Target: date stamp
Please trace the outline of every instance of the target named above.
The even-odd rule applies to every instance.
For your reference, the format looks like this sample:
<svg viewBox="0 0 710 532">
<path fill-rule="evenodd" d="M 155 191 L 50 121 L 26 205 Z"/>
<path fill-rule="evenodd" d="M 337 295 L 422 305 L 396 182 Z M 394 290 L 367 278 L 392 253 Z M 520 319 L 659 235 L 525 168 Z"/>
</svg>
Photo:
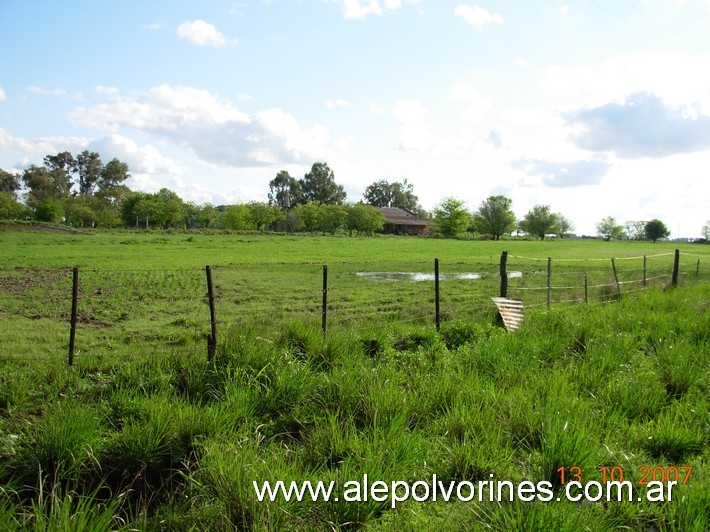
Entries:
<svg viewBox="0 0 710 532">
<path fill-rule="evenodd" d="M 657 466 L 653 467 L 645 465 L 641 465 L 637 470 L 641 478 L 637 482 L 638 485 L 647 486 L 650 482 L 671 483 L 686 485 L 689 481 L 693 470 L 693 466 Z M 572 466 L 570 467 L 560 467 L 556 470 L 561 486 L 571 481 L 583 483 L 584 481 L 585 472 L 579 466 Z M 601 476 L 601 481 L 604 485 L 608 482 L 624 482 L 626 474 L 623 468 L 619 466 L 603 466 L 596 470 Z"/>
</svg>

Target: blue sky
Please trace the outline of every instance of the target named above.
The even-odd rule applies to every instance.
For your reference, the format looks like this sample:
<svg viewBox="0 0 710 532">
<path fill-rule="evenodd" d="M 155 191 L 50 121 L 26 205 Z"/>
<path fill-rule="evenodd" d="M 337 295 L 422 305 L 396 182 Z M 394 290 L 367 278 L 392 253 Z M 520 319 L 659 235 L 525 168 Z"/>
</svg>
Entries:
<svg viewBox="0 0 710 532">
<path fill-rule="evenodd" d="M 131 166 L 130 187 L 151 192 L 167 185 L 188 200 L 218 204 L 267 199 L 268 183 L 281 169 L 300 179 L 315 161 L 327 162 L 353 202 L 360 199 L 366 186 L 379 179 L 411 182 L 424 207 L 431 209 L 446 196 L 456 196 L 474 211 L 489 194 L 508 194 L 519 217 L 537 203 L 547 204 L 573 221 L 578 234 L 594 234 L 597 221 L 611 214 L 618 222 L 662 218 L 675 236 L 698 236 L 710 213 L 710 0 L 449 1 L 445 0 L 166 0 L 109 2 L 0 0 L 0 168 L 16 172 L 58 151 L 98 151 L 105 162 L 116 156 Z"/>
</svg>

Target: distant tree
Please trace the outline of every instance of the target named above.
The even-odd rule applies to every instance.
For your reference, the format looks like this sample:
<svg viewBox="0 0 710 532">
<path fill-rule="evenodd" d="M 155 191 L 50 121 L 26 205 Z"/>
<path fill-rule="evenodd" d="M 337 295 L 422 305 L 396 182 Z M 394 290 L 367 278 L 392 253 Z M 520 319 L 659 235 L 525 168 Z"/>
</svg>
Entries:
<svg viewBox="0 0 710 532">
<path fill-rule="evenodd" d="M 337 230 L 346 227 L 348 212 L 347 208 L 343 205 L 334 205 L 320 205 L 319 208 L 318 224 L 320 229 L 324 232 L 330 232 L 331 234 L 335 234 Z"/>
<path fill-rule="evenodd" d="M 69 151 L 65 151 L 54 155 L 47 155 L 44 159 L 45 168 L 50 172 L 50 181 L 52 184 L 52 193 L 50 197 L 57 199 L 68 197 L 73 185 L 73 176 L 77 171 L 77 162 Z"/>
<path fill-rule="evenodd" d="M 37 203 L 34 213 L 34 218 L 39 221 L 53 223 L 58 223 L 62 221 L 64 214 L 64 209 L 61 203 L 57 200 L 50 198 L 46 198 Z"/>
<path fill-rule="evenodd" d="M 31 216 L 31 210 L 26 206 L 15 199 L 14 195 L 8 192 L 0 192 L 0 220 L 19 220 Z"/>
<path fill-rule="evenodd" d="M 482 202 L 474 217 L 478 231 L 483 234 L 491 235 L 495 240 L 499 240 L 501 235 L 510 233 L 515 230 L 515 216 L 511 209 L 512 200 L 502 195 L 491 196 Z"/>
<path fill-rule="evenodd" d="M 560 213 L 556 213 L 558 223 L 557 227 L 558 231 L 558 236 L 563 239 L 566 236 L 571 234 L 574 230 L 574 226 L 572 222 Z"/>
<path fill-rule="evenodd" d="M 115 158 L 110 161 L 101 169 L 99 177 L 96 183 L 98 191 L 94 194 L 105 199 L 110 203 L 115 204 L 128 194 L 129 190 L 123 183 L 130 177 L 128 165 Z"/>
<path fill-rule="evenodd" d="M 276 205 L 285 210 L 289 210 L 301 202 L 301 186 L 298 180 L 290 176 L 288 172 L 283 170 L 278 172 L 275 178 L 269 183 L 270 191 L 268 195 L 269 204 Z"/>
<path fill-rule="evenodd" d="M 609 216 L 601 220 L 597 225 L 597 230 L 599 235 L 603 236 L 605 240 L 617 240 L 622 238 L 625 234 L 622 226 L 618 225 L 616 221 L 613 217 Z"/>
<path fill-rule="evenodd" d="M 16 175 L 1 169 L 0 170 L 0 193 L 8 193 L 13 199 L 17 199 L 16 193 L 21 187 L 18 175 Z"/>
<path fill-rule="evenodd" d="M 61 196 L 63 184 L 57 185 L 55 182 L 58 172 L 52 172 L 45 167 L 32 165 L 24 170 L 21 178 L 28 190 L 26 200 L 28 205 L 34 208 L 45 199 L 58 199 L 65 196 Z"/>
<path fill-rule="evenodd" d="M 95 187 L 100 180 L 104 167 L 102 162 L 98 153 L 85 150 L 78 154 L 75 160 L 75 166 L 78 176 L 79 195 L 89 195 L 93 194 Z"/>
<path fill-rule="evenodd" d="M 209 203 L 205 203 L 204 205 L 198 206 L 196 214 L 198 223 L 201 227 L 207 228 L 211 228 L 216 223 L 219 218 L 220 214 L 216 207 Z"/>
<path fill-rule="evenodd" d="M 260 202 L 251 202 L 247 204 L 252 222 L 258 231 L 262 231 L 263 229 L 267 228 L 281 217 L 281 211 L 278 206 Z"/>
<path fill-rule="evenodd" d="M 646 238 L 645 233 L 645 227 L 647 223 L 646 221 L 626 221 L 623 228 L 625 233 L 630 240 L 643 240 Z"/>
<path fill-rule="evenodd" d="M 248 230 L 256 228 L 251 217 L 251 213 L 247 205 L 241 204 L 227 206 L 224 210 L 222 220 L 225 227 L 234 230 Z"/>
<path fill-rule="evenodd" d="M 653 244 L 659 239 L 668 237 L 670 234 L 670 232 L 666 226 L 662 221 L 657 219 L 654 219 L 648 222 L 647 222 L 644 229 L 644 233 L 647 239 L 652 240 Z"/>
<path fill-rule="evenodd" d="M 347 219 L 347 227 L 351 233 L 354 231 L 359 234 L 364 233 L 371 236 L 373 233 L 382 229 L 386 221 L 381 212 L 371 205 L 362 203 L 358 203 L 349 207 Z"/>
<path fill-rule="evenodd" d="M 472 223 L 472 216 L 466 208 L 464 202 L 449 196 L 434 208 L 433 215 L 434 224 L 436 232 L 446 237 L 455 237 L 465 232 Z"/>
<path fill-rule="evenodd" d="M 65 222 L 69 225 L 75 227 L 93 227 L 99 222 L 100 216 L 99 214 L 100 210 L 99 200 L 91 196 L 81 195 L 82 196 L 71 197 L 64 199 L 63 203 L 65 218 Z"/>
<path fill-rule="evenodd" d="M 401 183 L 397 182 L 391 183 L 385 180 L 380 180 L 373 183 L 366 188 L 363 198 L 366 203 L 376 207 L 399 207 L 414 212 L 419 212 L 421 208 L 418 203 L 418 199 L 413 190 L 413 186 L 406 179 Z"/>
<path fill-rule="evenodd" d="M 527 212 L 524 218 L 519 223 L 520 230 L 524 232 L 539 237 L 542 241 L 549 234 L 558 234 L 559 221 L 557 215 L 553 213 L 548 205 L 535 205 L 531 210 Z"/>
<path fill-rule="evenodd" d="M 701 230 L 702 239 L 703 237 L 706 241 L 710 241 L 710 219 L 703 227 Z"/>
<path fill-rule="evenodd" d="M 300 204 L 291 212 L 294 212 L 302 224 L 303 229 L 312 233 L 319 229 L 320 207 L 319 203 L 308 203 L 304 204 Z"/>
<path fill-rule="evenodd" d="M 330 169 L 326 163 L 317 162 L 313 164 L 311 169 L 300 182 L 300 186 L 302 195 L 303 202 L 308 203 L 317 202 L 321 204 L 342 204 L 346 197 L 345 191 L 343 187 L 335 183 L 334 172 Z"/>
</svg>

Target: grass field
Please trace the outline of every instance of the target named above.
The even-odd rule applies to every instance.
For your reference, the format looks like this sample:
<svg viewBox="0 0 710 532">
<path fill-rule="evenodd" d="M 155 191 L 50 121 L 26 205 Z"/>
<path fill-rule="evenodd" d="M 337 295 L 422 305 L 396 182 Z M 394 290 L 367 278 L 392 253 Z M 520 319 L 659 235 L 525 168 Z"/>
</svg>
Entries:
<svg viewBox="0 0 710 532">
<path fill-rule="evenodd" d="M 411 238 L 367 238 L 125 231 L 78 234 L 0 231 L 0 406 L 0 529 L 141 529 L 186 530 L 274 529 L 601 530 L 624 527 L 636 530 L 703 530 L 708 527 L 708 473 L 710 353 L 708 336 L 710 248 L 691 244 L 579 241 L 537 242 L 472 242 Z M 549 480 L 560 493 L 560 468 L 579 467 L 588 481 L 617 466 L 637 485 L 646 467 L 692 471 L 671 502 L 405 502 L 392 509 L 387 502 L 258 502 L 251 484 L 255 480 L 360 480 L 365 475 L 384 482 L 429 480 L 435 473 L 441 481 Z M 524 298 L 527 309 L 523 327 L 511 335 L 495 325 L 491 297 L 498 295 L 498 262 L 502 250 L 510 252 L 511 296 Z M 434 257 L 440 260 L 442 274 L 479 273 L 482 279 L 445 279 L 441 284 L 442 328 L 435 330 L 433 281 L 374 280 L 361 272 L 433 273 Z M 209 328 L 204 265 L 214 266 L 220 339 L 214 364 L 206 363 L 206 338 Z M 72 266 L 80 266 L 78 352 L 73 369 L 66 366 Z M 616 257 L 623 294 L 617 301 L 615 285 L 590 289 L 589 304 L 582 304 L 584 277 L 592 287 L 613 282 L 610 257 Z M 320 333 L 323 263 L 328 265 L 328 335 Z M 680 287 L 667 291 L 674 248 L 682 251 Z M 545 309 L 547 256 L 553 258 L 553 305 Z M 644 254 L 647 260 L 648 288 L 640 291 Z"/>
</svg>

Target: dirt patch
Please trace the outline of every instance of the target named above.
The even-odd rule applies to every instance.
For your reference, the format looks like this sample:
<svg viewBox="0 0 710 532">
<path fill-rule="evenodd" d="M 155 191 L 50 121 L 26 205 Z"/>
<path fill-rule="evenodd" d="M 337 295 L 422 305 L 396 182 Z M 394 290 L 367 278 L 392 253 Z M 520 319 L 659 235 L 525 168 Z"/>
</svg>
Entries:
<svg viewBox="0 0 710 532">
<path fill-rule="evenodd" d="M 53 233 L 74 234 L 87 234 L 74 229 L 44 225 L 28 224 L 0 224 L 0 231 L 29 231 Z"/>
<path fill-rule="evenodd" d="M 72 270 L 66 269 L 52 269 L 50 270 L 33 270 L 17 271 L 16 275 L 0 275 L 0 292 L 11 294 L 24 294 L 36 288 L 53 284 L 68 276 Z"/>
</svg>

